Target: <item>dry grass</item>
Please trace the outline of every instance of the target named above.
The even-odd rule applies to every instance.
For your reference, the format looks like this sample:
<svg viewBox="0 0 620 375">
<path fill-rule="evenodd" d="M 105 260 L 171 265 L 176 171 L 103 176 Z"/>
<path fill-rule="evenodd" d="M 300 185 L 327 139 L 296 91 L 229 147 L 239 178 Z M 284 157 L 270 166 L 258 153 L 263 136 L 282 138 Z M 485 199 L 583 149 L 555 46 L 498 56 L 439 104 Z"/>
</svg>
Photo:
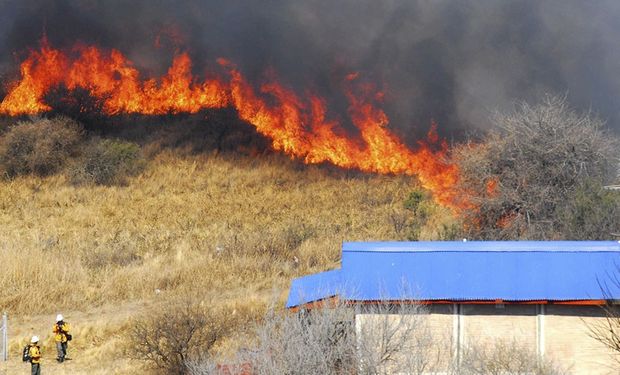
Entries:
<svg viewBox="0 0 620 375">
<path fill-rule="evenodd" d="M 87 312 L 74 311 L 67 314 L 66 319 L 72 323 L 73 335 L 77 338 L 69 344 L 68 357 L 72 359 L 59 365 L 55 360 L 56 352 L 55 345 L 51 332 L 54 316 L 49 314 L 45 315 L 29 315 L 11 316 L 10 327 L 11 342 L 8 362 L 0 362 L 0 374 L 7 375 L 25 373 L 29 372 L 30 364 L 21 362 L 21 350 L 32 334 L 39 334 L 42 338 L 42 366 L 44 373 L 65 375 L 74 374 L 128 374 L 135 373 L 141 369 L 141 363 L 132 362 L 123 356 L 121 350 L 124 339 L 123 332 L 127 329 L 128 321 L 128 315 L 151 309 L 150 305 L 143 303 L 128 303 L 123 305 L 108 306 L 104 308 L 92 308 Z"/>
<path fill-rule="evenodd" d="M 104 353 L 96 356 L 113 368 L 114 353 L 118 353 L 122 338 L 104 339 L 106 330 L 117 333 L 132 316 L 157 307 L 157 301 L 174 295 L 189 294 L 206 300 L 214 298 L 250 316 L 260 316 L 275 293 L 283 299 L 292 277 L 338 267 L 341 241 L 403 239 L 404 235 L 394 224 L 393 217 L 406 217 L 403 202 L 416 183 L 410 178 L 361 175 L 318 167 L 304 167 L 277 156 L 256 159 L 214 155 L 183 157 L 164 152 L 155 157 L 143 174 L 130 180 L 125 187 L 73 187 L 61 176 L 44 178 L 26 177 L 0 182 L 0 308 L 8 311 L 16 321 L 37 327 L 36 321 L 44 316 L 47 321 L 39 334 L 46 338 L 56 312 L 74 313 L 73 323 L 85 330 L 75 336 L 89 342 L 82 344 L 84 353 Z M 447 212 L 435 207 L 429 225 L 422 232 L 421 238 L 436 238 L 435 228 L 449 220 Z M 111 307 L 120 316 L 109 323 L 105 315 L 88 323 L 80 322 L 80 315 Z M 18 351 L 21 338 L 14 335 L 11 346 Z"/>
</svg>

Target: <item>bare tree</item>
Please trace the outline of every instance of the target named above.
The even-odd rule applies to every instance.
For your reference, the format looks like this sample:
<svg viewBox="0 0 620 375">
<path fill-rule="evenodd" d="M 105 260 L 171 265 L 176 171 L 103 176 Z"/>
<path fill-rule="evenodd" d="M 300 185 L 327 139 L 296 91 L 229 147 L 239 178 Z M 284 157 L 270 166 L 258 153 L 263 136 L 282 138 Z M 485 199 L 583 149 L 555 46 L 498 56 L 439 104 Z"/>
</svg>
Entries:
<svg viewBox="0 0 620 375">
<path fill-rule="evenodd" d="M 245 354 L 245 361 L 252 363 L 256 375 L 264 375 L 277 373 L 286 374 L 306 374 L 321 373 L 346 374 L 355 369 L 355 340 L 352 328 L 354 317 L 353 313 L 342 304 L 327 302 L 325 307 L 319 309 L 307 310 L 303 309 L 296 313 L 286 313 L 278 316 L 272 309 L 263 324 L 257 327 L 256 333 L 258 341 L 256 350 Z"/>
<path fill-rule="evenodd" d="M 616 361 L 620 363 L 620 310 L 618 306 L 610 302 L 603 307 L 605 318 L 599 323 L 589 324 L 588 328 L 590 332 L 590 336 L 592 337 L 616 353 L 618 354 L 613 357 Z"/>
<path fill-rule="evenodd" d="M 420 374 L 433 370 L 440 358 L 439 347 L 431 335 L 424 318 L 428 311 L 423 305 L 407 304 L 402 301 L 383 301 L 363 306 L 347 304 L 331 300 L 325 302 L 322 307 L 278 314 L 273 310 L 268 314 L 264 322 L 256 328 L 257 344 L 251 349 L 239 354 L 232 365 L 226 367 L 226 373 L 241 375 L 249 374 L 248 365 L 251 366 L 251 373 L 256 375 L 279 374 L 302 375 L 319 374 L 388 374 L 397 373 Z M 223 374 L 222 367 L 207 361 L 191 363 L 192 375 Z"/>
<path fill-rule="evenodd" d="M 595 323 L 585 323 L 589 331 L 591 337 L 613 351 L 615 354 L 612 358 L 620 365 L 620 305 L 617 304 L 617 299 L 614 299 L 620 289 L 620 265 L 616 264 L 614 272 L 607 275 L 607 278 L 603 280 L 598 280 L 599 285 L 607 303 L 601 306 L 604 318 Z"/>
<path fill-rule="evenodd" d="M 399 301 L 391 302 L 384 301 L 368 306 L 357 307 L 356 318 L 357 359 L 360 374 L 389 374 L 394 373 L 421 374 L 437 369 L 442 355 L 450 355 L 443 351 L 444 338 L 433 335 L 428 324 L 428 310 L 426 306 Z"/>
<path fill-rule="evenodd" d="M 569 203 L 578 198 L 579 190 L 587 195 L 602 189 L 603 183 L 618 177 L 619 148 L 617 139 L 604 130 L 603 122 L 589 113 L 579 114 L 568 107 L 564 99 L 549 96 L 540 105 L 532 106 L 523 103 L 512 113 L 495 115 L 494 122 L 496 126 L 482 142 L 472 143 L 456 149 L 454 154 L 461 171 L 460 188 L 466 207 L 463 213 L 468 237 L 486 239 L 579 239 L 583 232 L 574 230 L 574 226 L 562 226 L 559 218 L 573 215 Z M 620 227 L 620 219 L 613 214 L 614 209 L 605 210 L 612 213 L 605 218 L 614 222 L 608 225 L 592 227 L 585 238 L 597 239 L 610 238 L 609 227 Z M 620 205 L 620 200 L 600 199 L 593 202 L 615 206 Z M 589 214 L 587 210 L 581 209 L 581 214 Z"/>
</svg>

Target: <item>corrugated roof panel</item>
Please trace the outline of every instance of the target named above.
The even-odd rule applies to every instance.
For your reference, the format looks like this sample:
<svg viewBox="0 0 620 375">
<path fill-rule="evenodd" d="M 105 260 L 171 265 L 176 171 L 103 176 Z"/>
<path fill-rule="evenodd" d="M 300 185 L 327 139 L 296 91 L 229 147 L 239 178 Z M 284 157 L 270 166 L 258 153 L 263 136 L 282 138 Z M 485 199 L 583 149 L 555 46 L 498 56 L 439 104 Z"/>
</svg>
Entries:
<svg viewBox="0 0 620 375">
<path fill-rule="evenodd" d="M 299 278 L 293 280 L 286 305 L 287 308 L 296 306 L 334 296 L 340 293 L 340 287 L 341 283 L 340 276 L 340 270 L 332 270 L 311 275 Z"/>
<path fill-rule="evenodd" d="M 402 253 L 395 254 L 366 252 L 343 254 L 342 279 L 353 285 L 359 286 L 357 292 L 365 299 L 400 299 L 403 289 L 408 294 L 414 294 L 416 299 L 430 300 L 439 299 L 493 300 L 497 299 L 510 300 L 558 300 L 603 299 L 598 281 L 607 279 L 610 272 L 614 271 L 613 265 L 620 263 L 620 255 L 616 253 L 596 253 L 484 252 L 438 252 Z"/>
<path fill-rule="evenodd" d="M 553 251 L 575 252 L 592 251 L 620 251 L 620 241 L 468 241 L 425 241 L 411 242 L 397 241 L 375 242 L 343 242 L 343 252 L 357 251 L 372 252 L 377 252 L 381 251 L 385 252 L 436 251 L 473 251 L 477 252 L 504 251 L 548 252 Z"/>
<path fill-rule="evenodd" d="M 518 301 L 545 300 L 555 301 L 620 299 L 620 289 L 614 285 L 610 285 L 611 296 L 603 294 L 599 283 L 606 283 L 620 265 L 620 243 L 611 241 L 559 241 L 547 242 L 527 241 L 523 242 L 509 241 L 470 242 L 453 241 L 449 242 L 393 242 L 345 243 L 343 247 L 342 268 L 337 277 L 313 275 L 294 280 L 287 306 L 297 306 L 302 299 L 292 300 L 291 295 L 295 293 L 314 297 L 303 299 L 303 303 L 332 296 L 317 292 L 316 286 L 349 300 L 411 299 L 428 300 L 493 300 Z"/>
</svg>

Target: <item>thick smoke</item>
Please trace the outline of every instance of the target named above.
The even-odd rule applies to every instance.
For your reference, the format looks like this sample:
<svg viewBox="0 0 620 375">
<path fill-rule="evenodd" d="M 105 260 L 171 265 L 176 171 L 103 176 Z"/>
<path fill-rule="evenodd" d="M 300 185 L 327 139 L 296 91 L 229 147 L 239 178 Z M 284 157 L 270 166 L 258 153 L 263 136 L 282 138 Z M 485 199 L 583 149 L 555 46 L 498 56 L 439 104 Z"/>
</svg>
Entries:
<svg viewBox="0 0 620 375">
<path fill-rule="evenodd" d="M 10 73 L 28 48 L 36 47 L 44 32 L 53 46 L 66 48 L 78 41 L 121 50 L 146 72 L 158 74 L 165 70 L 176 48 L 191 52 L 197 74 L 219 57 L 229 58 L 257 83 L 265 73 L 275 72 L 282 82 L 300 91 L 311 90 L 327 97 L 335 108 L 347 108 L 341 90 L 345 74 L 357 72 L 386 92 L 386 108 L 394 128 L 410 142 L 426 130 L 431 120 L 436 120 L 443 135 L 458 137 L 469 129 L 487 127 L 490 112 L 509 109 L 516 100 L 535 100 L 545 93 L 566 94 L 570 102 L 579 109 L 592 110 L 608 122 L 609 126 L 620 132 L 620 3 L 614 0 L 590 2 L 580 0 L 520 1 L 470 0 L 459 1 L 369 0 L 265 0 L 261 1 L 151 0 L 0 0 L 0 72 Z"/>
</svg>

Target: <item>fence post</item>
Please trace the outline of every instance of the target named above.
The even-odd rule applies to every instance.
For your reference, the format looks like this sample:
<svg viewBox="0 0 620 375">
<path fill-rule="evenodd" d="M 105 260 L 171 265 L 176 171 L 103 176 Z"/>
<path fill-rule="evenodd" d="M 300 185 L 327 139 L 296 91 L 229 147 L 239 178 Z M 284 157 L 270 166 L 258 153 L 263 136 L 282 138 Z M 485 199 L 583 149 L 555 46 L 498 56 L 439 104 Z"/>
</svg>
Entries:
<svg viewBox="0 0 620 375">
<path fill-rule="evenodd" d="M 8 358 L 8 317 L 6 312 L 4 312 L 2 318 L 2 351 L 3 351 L 2 355 L 3 361 L 7 362 Z"/>
</svg>

